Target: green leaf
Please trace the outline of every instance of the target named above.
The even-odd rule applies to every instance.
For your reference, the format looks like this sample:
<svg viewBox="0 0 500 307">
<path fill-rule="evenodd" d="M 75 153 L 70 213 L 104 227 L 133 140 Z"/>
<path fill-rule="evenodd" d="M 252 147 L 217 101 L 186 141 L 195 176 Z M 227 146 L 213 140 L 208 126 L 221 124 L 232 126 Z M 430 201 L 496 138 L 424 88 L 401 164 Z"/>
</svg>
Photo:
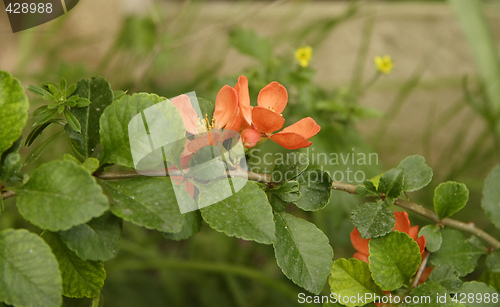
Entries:
<svg viewBox="0 0 500 307">
<path fill-rule="evenodd" d="M 100 161 L 98 159 L 94 158 L 87 158 L 81 165 L 91 173 L 93 173 L 98 169 L 100 165 Z"/>
<path fill-rule="evenodd" d="M 490 271 L 497 273 L 500 273 L 500 250 L 498 249 L 496 249 L 489 254 L 486 259 L 486 264 Z"/>
<path fill-rule="evenodd" d="M 154 140 L 155 148 L 151 148 L 148 135 L 144 128 L 144 123 L 140 115 L 133 123 L 131 120 L 134 116 L 142 113 L 144 115 L 143 111 L 161 101 L 165 101 L 166 99 L 153 94 L 140 93 L 129 96 L 123 96 L 121 99 L 113 101 L 111 105 L 105 109 L 100 121 L 100 133 L 103 150 L 103 162 L 112 163 L 132 168 L 136 167 L 132 157 L 131 146 L 129 138 L 137 142 L 134 146 L 134 150 L 138 153 L 138 156 L 145 156 L 154 150 L 158 153 L 162 146 L 168 143 L 180 143 L 175 145 L 183 149 L 185 144 L 177 142 L 179 140 L 184 140 L 185 130 L 179 111 L 168 101 L 161 105 L 158 110 L 153 110 L 154 114 L 162 113 L 156 120 L 151 120 L 147 119 L 148 128 L 151 136 Z M 129 137 L 129 123 L 136 126 L 133 130 L 135 134 Z M 154 162 L 159 163 L 164 160 L 155 161 Z"/>
<path fill-rule="evenodd" d="M 395 227 L 395 218 L 393 213 L 381 200 L 376 203 L 372 202 L 368 202 L 360 205 L 352 211 L 351 216 L 352 221 L 360 233 L 361 238 L 365 239 L 377 237 L 387 234 Z"/>
<path fill-rule="evenodd" d="M 498 305 L 500 299 L 499 294 L 494 288 L 484 283 L 475 281 L 465 282 L 460 290 L 456 295 L 457 301 L 461 303 L 468 307 L 476 307 L 491 306 Z M 486 303 L 485 299 L 487 294 L 489 294 L 490 301 Z M 496 300 L 494 300 L 492 295 L 496 295 Z"/>
<path fill-rule="evenodd" d="M 49 120 L 43 124 L 36 126 L 30 133 L 26 139 L 25 144 L 26 146 L 30 146 L 34 141 L 50 124 L 54 123 L 63 125 L 66 124 L 59 119 L 52 119 L 50 120 Z"/>
<path fill-rule="evenodd" d="M 469 196 L 469 192 L 466 186 L 463 184 L 451 181 L 442 183 L 435 189 L 434 196 L 434 208 L 436 212 L 441 220 L 454 214 L 462 209 L 466 204 L 468 200 Z"/>
<path fill-rule="evenodd" d="M 76 107 L 77 103 L 77 102 L 80 98 L 81 97 L 75 95 L 73 96 L 72 96 L 66 99 L 65 104 L 71 107 Z M 74 84 L 75 86 L 75 91 L 76 89 L 76 84 Z"/>
<path fill-rule="evenodd" d="M 60 115 L 61 114 L 65 111 L 66 111 L 65 105 L 62 104 L 58 106 L 57 111 Z M 76 124 L 77 129 L 79 127 L 80 123 L 78 121 L 78 124 Z M 79 128 L 80 130 L 81 128 L 81 127 Z M 66 117 L 67 119 L 67 116 Z"/>
<path fill-rule="evenodd" d="M 22 182 L 23 176 L 20 171 L 22 166 L 20 153 L 15 152 L 7 154 L 2 162 L 0 174 L 1 174 L 1 181 L 4 186 L 11 183 L 16 182 Z"/>
<path fill-rule="evenodd" d="M 77 108 L 72 108 L 71 112 L 81 125 L 81 129 L 80 133 L 68 126 L 65 129 L 71 140 L 71 144 L 74 151 L 78 153 L 78 156 L 82 157 L 81 161 L 91 156 L 95 148 L 100 143 L 99 128 L 100 130 L 99 120 L 107 106 L 111 104 L 113 97 L 113 93 L 109 84 L 105 79 L 98 77 L 80 80 L 77 84 L 75 95 L 80 97 L 77 103 Z M 91 100 L 93 104 L 89 105 Z"/>
<path fill-rule="evenodd" d="M 61 102 L 57 101 L 55 102 L 53 102 L 47 105 L 47 108 L 50 109 L 57 109 L 62 106 Z"/>
<path fill-rule="evenodd" d="M 16 230 L 8 229 L 0 232 L 0 277 L 0 300 L 9 305 L 20 306 L 28 306 L 47 307 L 60 306 L 62 303 L 62 283 L 57 261 L 47 244 L 38 236 L 25 230 Z"/>
<path fill-rule="evenodd" d="M 332 265 L 333 251 L 325 234 L 313 224 L 302 219 L 296 217 L 285 212 L 275 212 L 276 232 L 277 239 L 273 244 L 278 265 L 286 276 L 295 283 L 308 291 L 316 294 L 320 293 L 324 286 L 325 281 L 330 272 Z"/>
<path fill-rule="evenodd" d="M 496 289 L 497 292 L 500 292 L 500 273 L 496 273 L 489 271 L 485 271 L 479 280 L 479 281 L 484 282 L 489 285 Z"/>
<path fill-rule="evenodd" d="M 75 253 L 68 249 L 60 239 L 57 233 L 45 231 L 42 235 L 42 237 L 52 250 L 57 259 L 62 278 L 63 290 L 63 295 L 67 297 L 81 298 L 86 297 L 91 298 L 99 295 L 105 279 L 106 277 L 106 273 L 102 262 L 86 261 L 79 258 Z"/>
<path fill-rule="evenodd" d="M 127 93 L 126 91 L 118 90 L 113 92 L 113 100 L 118 100 L 122 97 L 128 94 Z"/>
<path fill-rule="evenodd" d="M 83 108 L 88 106 L 92 103 L 91 102 L 89 99 L 80 97 L 76 102 L 76 107 L 79 108 Z M 106 105 L 107 107 L 107 104 Z"/>
<path fill-rule="evenodd" d="M 166 238 L 178 241 L 187 239 L 193 236 L 200 231 L 202 223 L 201 215 L 199 211 L 191 211 L 183 214 L 183 222 L 181 231 L 177 233 L 162 233 Z"/>
<path fill-rule="evenodd" d="M 46 123 L 50 121 L 51 117 L 52 117 L 58 113 L 56 109 L 42 108 L 41 108 L 37 110 L 41 110 L 35 117 L 33 126 L 38 126 Z M 56 121 L 58 120 L 53 120 Z"/>
<path fill-rule="evenodd" d="M 283 200 L 274 194 L 272 193 L 267 193 L 268 198 L 269 202 L 271 205 L 273 210 L 280 212 L 285 211 L 287 206 L 288 206 L 288 202 L 283 201 Z"/>
<path fill-rule="evenodd" d="M 19 81 L 6 72 L 0 70 L 0 151 L 0 155 L 9 148 L 20 137 L 27 120 L 29 104 L 23 88 Z"/>
<path fill-rule="evenodd" d="M 309 160 L 307 156 L 303 153 L 296 152 L 288 153 L 275 161 L 275 167 L 272 173 L 272 180 L 275 182 L 288 181 L 296 177 L 306 170 L 309 164 Z"/>
<path fill-rule="evenodd" d="M 366 299 L 363 303 L 369 303 L 373 301 L 375 295 L 381 296 L 384 295 L 379 286 L 377 286 L 373 280 L 367 263 L 356 259 L 352 258 L 348 260 L 340 259 L 334 261 L 329 279 L 329 283 L 331 292 L 344 297 L 346 296 L 351 297 L 350 296 L 367 298 L 371 297 L 373 299 Z M 348 306 L 359 306 L 359 302 L 354 301 L 344 305 Z"/>
<path fill-rule="evenodd" d="M 62 95 L 61 91 L 57 85 L 53 83 L 47 82 L 45 84 L 49 90 L 54 96 L 58 101 L 59 99 Z"/>
<path fill-rule="evenodd" d="M 220 150 L 215 146 L 205 146 L 192 155 L 192 160 L 194 167 L 190 168 L 187 176 L 191 177 L 195 180 L 209 181 L 224 176 L 226 173 L 226 167 L 224 163 L 216 158 L 220 157 Z"/>
<path fill-rule="evenodd" d="M 69 126 L 72 130 L 76 132 L 81 133 L 81 124 L 78 120 L 71 112 L 69 109 L 65 109 L 64 112 L 65 116 Z"/>
<path fill-rule="evenodd" d="M 28 90 L 37 95 L 41 96 L 46 100 L 50 100 L 54 99 L 53 95 L 48 91 L 41 87 L 34 85 L 29 85 L 27 88 Z"/>
<path fill-rule="evenodd" d="M 64 90 L 64 94 L 66 94 L 67 87 L 67 83 L 66 79 L 62 78 L 61 78 L 60 82 L 59 87 L 63 92 Z"/>
<path fill-rule="evenodd" d="M 298 201 L 302 196 L 299 183 L 296 181 L 288 181 L 277 188 L 270 190 L 270 192 L 282 200 L 287 203 L 292 202 Z"/>
<path fill-rule="evenodd" d="M 425 236 L 426 240 L 426 249 L 432 252 L 438 251 L 440 247 L 442 242 L 442 238 L 440 230 L 438 226 L 436 225 L 427 225 L 420 229 L 418 236 Z"/>
<path fill-rule="evenodd" d="M 376 188 L 378 192 L 381 177 L 385 174 L 383 173 L 381 174 L 380 174 L 370 179 L 369 181 L 372 182 L 373 186 L 376 187 Z"/>
<path fill-rule="evenodd" d="M 275 241 L 275 226 L 272 211 L 265 192 L 260 189 L 257 183 L 248 181 L 242 189 L 231 196 L 215 204 L 200 209 L 204 220 L 213 228 L 224 233 L 229 236 L 233 236 L 247 240 L 253 240 L 260 243 L 269 244 Z"/>
<path fill-rule="evenodd" d="M 453 266 L 444 264 L 446 265 L 440 265 L 434 268 L 428 278 L 428 281 L 433 282 L 437 282 L 443 286 L 449 292 L 455 293 L 459 290 L 463 283 L 459 278 L 460 274 L 458 270 Z"/>
<path fill-rule="evenodd" d="M 115 257 L 119 249 L 119 245 L 121 233 L 122 220 L 108 212 L 101 216 L 96 218 L 85 224 L 78 225 L 66 231 L 59 232 L 61 239 L 69 249 L 76 253 L 81 260 L 106 261 Z"/>
<path fill-rule="evenodd" d="M 33 149 L 27 157 L 25 161 L 25 165 L 26 164 L 33 162 L 39 158 L 45 150 L 50 143 L 51 143 L 58 137 L 63 133 L 63 130 L 52 135 L 37 146 Z"/>
<path fill-rule="evenodd" d="M 54 161 L 41 165 L 36 169 L 28 182 L 17 190 L 18 195 L 17 204 L 19 211 L 24 218 L 43 229 L 47 229 L 53 231 L 66 230 L 76 225 L 82 224 L 104 213 L 109 207 L 108 201 L 101 188 L 96 182 L 89 172 L 75 163 L 70 161 Z"/>
<path fill-rule="evenodd" d="M 384 173 L 380 179 L 378 187 L 378 191 L 382 193 L 386 194 L 387 197 L 392 198 L 397 198 L 403 190 L 404 174 L 402 169 L 394 168 Z"/>
<path fill-rule="evenodd" d="M 380 196 L 378 192 L 376 187 L 373 182 L 368 180 L 364 182 L 356 187 L 356 193 L 361 197 L 378 197 Z"/>
<path fill-rule="evenodd" d="M 404 177 L 403 190 L 409 192 L 419 190 L 429 184 L 432 179 L 433 175 L 433 171 L 425 162 L 425 158 L 421 156 L 414 155 L 406 158 L 401 162 L 397 168 L 402 169 L 404 173 Z"/>
<path fill-rule="evenodd" d="M 68 88 L 66 92 L 67 97 L 73 95 L 77 88 L 77 84 L 71 84 Z"/>
<path fill-rule="evenodd" d="M 267 39 L 259 37 L 254 30 L 250 29 L 237 28 L 230 32 L 229 37 L 229 43 L 236 48 L 243 54 L 248 55 L 257 59 L 264 63 L 268 63 L 272 56 L 272 47 L 271 43 Z"/>
<path fill-rule="evenodd" d="M 482 240 L 475 236 L 471 236 L 467 241 L 468 243 L 479 251 L 480 251 L 484 254 L 488 253 L 489 251 L 489 247 L 486 246 Z"/>
<path fill-rule="evenodd" d="M 300 192 L 302 196 L 300 199 L 294 202 L 300 209 L 307 211 L 314 211 L 322 209 L 329 203 L 332 191 L 332 179 L 329 174 L 330 173 L 315 168 L 314 170 L 306 171 L 300 175 L 297 179 L 300 185 Z"/>
<path fill-rule="evenodd" d="M 5 186 L 3 187 L 14 185 L 17 183 L 22 182 L 23 176 L 20 170 L 22 166 L 20 154 L 18 152 L 22 143 L 22 135 L 17 141 L 13 143 L 11 147 L 2 154 L 0 156 L 0 181 Z"/>
<path fill-rule="evenodd" d="M 497 187 L 500 186 L 500 164 L 493 169 L 486 179 L 484 184 L 483 193 L 483 198 L 481 204 L 482 207 L 491 223 L 493 223 L 500 230 L 500 189 Z"/>
<path fill-rule="evenodd" d="M 419 304 L 410 303 L 402 305 L 404 306 L 433 307 L 457 306 L 451 300 L 446 289 L 437 282 L 425 282 L 412 290 L 409 295 L 409 302 L 415 301 Z"/>
<path fill-rule="evenodd" d="M 485 252 L 469 242 L 460 231 L 453 229 L 445 228 L 441 230 L 442 236 L 442 243 L 440 249 L 436 252 L 431 254 L 430 261 L 434 266 L 445 264 L 452 265 L 459 271 L 460 276 L 464 276 L 474 271 L 478 260 L 483 253 Z"/>
<path fill-rule="evenodd" d="M 408 234 L 395 231 L 392 232 L 382 237 L 374 238 L 369 241 L 369 248 L 370 252 L 369 261 L 369 267 L 375 282 L 385 291 L 390 291 L 395 290 L 404 285 L 409 285 L 412 277 L 416 272 L 421 262 L 421 258 L 420 249 L 417 243 Z"/>
<path fill-rule="evenodd" d="M 117 216 L 125 220 L 140 226 L 165 232 L 179 233 L 182 229 L 183 223 L 183 217 L 180 212 L 170 178 L 142 177 L 136 177 L 130 179 L 111 181 L 100 180 L 99 182 L 109 191 L 114 201 L 111 205 L 111 211 Z"/>
</svg>

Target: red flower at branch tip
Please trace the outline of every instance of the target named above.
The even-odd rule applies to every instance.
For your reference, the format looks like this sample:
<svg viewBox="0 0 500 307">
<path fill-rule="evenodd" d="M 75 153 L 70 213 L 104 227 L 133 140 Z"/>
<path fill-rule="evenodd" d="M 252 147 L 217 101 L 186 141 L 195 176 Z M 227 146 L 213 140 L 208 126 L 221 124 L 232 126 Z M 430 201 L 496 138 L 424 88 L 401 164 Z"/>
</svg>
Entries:
<svg viewBox="0 0 500 307">
<path fill-rule="evenodd" d="M 424 257 L 425 248 L 426 242 L 425 236 L 418 237 L 419 226 L 411 226 L 410 221 L 408 217 L 408 213 L 405 211 L 398 211 L 393 213 L 396 220 L 394 230 L 401 232 L 407 233 L 419 246 L 422 257 Z M 352 257 L 362 261 L 363 261 L 368 263 L 369 251 L 369 239 L 365 239 L 361 238 L 360 234 L 356 227 L 355 227 L 350 235 L 351 241 L 353 245 L 357 252 Z M 425 270 L 420 279 L 420 283 L 424 282 L 427 278 L 432 268 L 428 267 Z"/>
</svg>

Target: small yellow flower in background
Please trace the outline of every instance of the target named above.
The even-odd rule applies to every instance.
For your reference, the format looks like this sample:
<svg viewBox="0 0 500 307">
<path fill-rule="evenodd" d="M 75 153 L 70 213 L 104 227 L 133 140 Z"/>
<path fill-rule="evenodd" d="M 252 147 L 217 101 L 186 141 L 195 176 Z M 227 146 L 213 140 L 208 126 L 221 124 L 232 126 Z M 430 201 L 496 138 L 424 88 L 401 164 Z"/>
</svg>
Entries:
<svg viewBox="0 0 500 307">
<path fill-rule="evenodd" d="M 383 73 L 388 74 L 390 73 L 393 67 L 393 63 L 391 57 L 387 55 L 383 56 L 376 56 L 374 60 L 376 66 L 379 71 Z"/>
<path fill-rule="evenodd" d="M 312 47 L 308 46 L 303 46 L 305 47 L 300 47 L 296 50 L 295 55 L 295 57 L 299 63 L 302 67 L 307 67 L 309 64 L 309 62 L 312 57 Z"/>
</svg>

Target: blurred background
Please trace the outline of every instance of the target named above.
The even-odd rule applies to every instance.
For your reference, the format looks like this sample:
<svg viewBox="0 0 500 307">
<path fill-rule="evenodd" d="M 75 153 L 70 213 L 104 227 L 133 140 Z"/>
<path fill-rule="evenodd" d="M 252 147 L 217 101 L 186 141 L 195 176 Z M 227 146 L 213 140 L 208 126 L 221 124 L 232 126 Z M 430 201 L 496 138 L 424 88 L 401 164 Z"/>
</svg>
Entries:
<svg viewBox="0 0 500 307">
<path fill-rule="evenodd" d="M 250 97 L 254 106 L 259 90 L 271 81 L 281 82 L 289 91 L 289 104 L 284 113 L 288 125 L 303 117 L 312 116 L 323 129 L 314 139 L 308 153 L 364 154 L 377 153 L 378 161 L 365 165 L 350 162 L 335 164 L 316 160 L 316 166 L 331 172 L 362 171 L 368 179 L 396 166 L 408 155 L 423 155 L 434 171 L 434 179 L 426 189 L 411 196 L 413 200 L 431 209 L 434 188 L 441 182 L 451 180 L 465 183 L 471 192 L 468 206 L 455 217 L 460 220 L 474 222 L 498 237 L 499 233 L 489 224 L 480 207 L 482 184 L 488 173 L 500 160 L 500 63 L 498 51 L 500 44 L 500 1 L 228 1 L 84 0 L 64 16 L 35 28 L 12 34 L 4 6 L 0 3 L 0 70 L 8 71 L 26 86 L 46 81 L 57 82 L 63 77 L 70 83 L 97 75 L 107 78 L 114 90 L 133 92 L 152 92 L 167 97 L 193 91 L 212 102 L 223 84 L 234 85 L 241 73 L 249 77 Z M 108 276 L 102 293 L 105 306 L 291 306 L 297 304 L 297 293 L 302 291 L 282 274 L 275 261 L 272 247 L 228 237 L 204 225 L 200 233 L 185 241 L 178 242 L 165 239 L 161 234 L 124 223 L 121 250 L 117 258 L 105 264 Z M 361 200 L 335 191 L 328 206 L 319 212 L 305 213 L 290 206 L 289 211 L 313 222 L 326 233 L 335 252 L 335 258 L 349 257 L 354 253 L 348 236 L 353 227 L 349 213 Z M 63 153 L 71 153 L 67 137 L 49 138 L 61 128 L 50 127 L 29 147 L 23 147 L 22 152 L 33 160 L 25 166 L 27 173 L 41 162 L 61 158 Z M 0 221 L 0 228 L 28 227 L 8 199 Z M 377 70 L 374 57 L 388 54 L 395 65 L 387 75 Z M 306 65 L 300 65 L 295 52 L 304 45 L 312 47 L 312 57 Z M 261 147 L 261 152 L 284 152 L 269 141 Z M 65 299 L 65 306 L 88 306 L 90 301 Z M 43 103 L 30 93 L 31 112 Z M 430 221 L 411 215 L 412 224 L 424 225 Z"/>
</svg>

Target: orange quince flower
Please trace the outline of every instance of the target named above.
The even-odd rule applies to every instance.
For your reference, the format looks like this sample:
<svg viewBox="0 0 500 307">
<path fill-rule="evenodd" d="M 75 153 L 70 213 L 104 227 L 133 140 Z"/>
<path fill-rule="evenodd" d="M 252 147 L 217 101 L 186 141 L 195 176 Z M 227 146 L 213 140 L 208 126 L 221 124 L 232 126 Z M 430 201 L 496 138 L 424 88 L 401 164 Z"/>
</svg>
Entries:
<svg viewBox="0 0 500 307">
<path fill-rule="evenodd" d="M 411 227 L 407 211 L 398 211 L 393 213 L 396 220 L 394 230 L 401 232 L 407 233 L 412 239 L 416 241 L 420 248 L 420 252 L 423 256 L 425 249 L 426 241 L 425 236 L 421 236 L 417 238 L 419 226 L 415 226 Z M 355 227 L 350 235 L 351 241 L 353 245 L 357 252 L 353 256 L 353 258 L 364 261 L 368 263 L 369 249 L 369 239 L 365 239 L 361 238 L 359 231 Z"/>
<path fill-rule="evenodd" d="M 396 219 L 395 226 L 393 230 L 406 233 L 419 245 L 420 251 L 422 258 L 424 257 L 425 248 L 426 240 L 425 236 L 418 237 L 419 226 L 411 226 L 407 211 L 398 211 L 393 213 Z M 350 235 L 351 241 L 353 245 L 357 252 L 352 257 L 362 261 L 369 263 L 369 239 L 365 239 L 361 238 L 360 234 L 356 227 L 355 227 Z M 433 268 L 428 266 L 424 271 L 420 278 L 419 283 L 423 283 L 427 278 L 430 274 Z"/>
<path fill-rule="evenodd" d="M 189 99 L 185 94 L 171 100 L 180 112 L 187 132 L 195 135 L 200 133 L 204 134 L 208 132 L 208 138 L 211 143 L 210 129 L 227 129 L 240 132 L 245 147 L 249 148 L 254 146 L 260 141 L 262 137 L 269 138 L 283 147 L 291 150 L 307 147 L 313 143 L 308 140 L 320 131 L 321 127 L 310 117 L 304 118 L 277 133 L 271 134 L 283 127 L 285 120 L 281 114 L 287 104 L 288 98 L 287 91 L 284 86 L 274 80 L 260 91 L 257 100 L 257 106 L 251 107 L 250 102 L 247 77 L 241 75 L 234 88 L 228 85 L 224 85 L 217 94 L 212 122 L 207 122 L 208 117 L 204 120 L 198 118 L 198 115 L 191 105 Z"/>
<path fill-rule="evenodd" d="M 288 97 L 286 87 L 275 81 L 269 84 L 261 90 L 258 96 L 257 101 L 258 106 L 252 108 L 252 119 L 255 129 L 283 147 L 287 149 L 297 149 L 307 147 L 313 143 L 308 140 L 320 131 L 321 127 L 310 117 L 304 118 L 275 134 L 271 134 L 283 127 L 285 120 L 281 114 L 287 105 Z"/>
<path fill-rule="evenodd" d="M 232 87 L 228 85 L 224 85 L 218 93 L 216 97 L 214 114 L 213 115 L 213 124 L 208 128 L 221 129 L 228 129 L 236 131 L 239 131 L 241 124 L 240 110 L 238 102 L 238 92 Z"/>
</svg>

